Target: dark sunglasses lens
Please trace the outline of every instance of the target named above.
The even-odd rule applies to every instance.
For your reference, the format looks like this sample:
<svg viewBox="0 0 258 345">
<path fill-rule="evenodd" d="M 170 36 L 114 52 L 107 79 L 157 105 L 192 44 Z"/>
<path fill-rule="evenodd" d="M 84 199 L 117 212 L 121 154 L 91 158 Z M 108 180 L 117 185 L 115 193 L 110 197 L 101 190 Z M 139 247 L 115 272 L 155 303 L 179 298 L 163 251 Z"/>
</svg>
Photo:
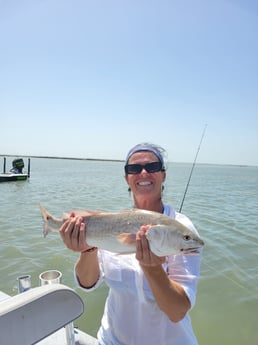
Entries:
<svg viewBox="0 0 258 345">
<path fill-rule="evenodd" d="M 148 173 L 152 173 L 161 171 L 162 170 L 162 166 L 161 162 L 153 162 L 151 163 L 147 163 L 144 168 L 145 168 L 145 169 Z"/>
<path fill-rule="evenodd" d="M 125 166 L 125 170 L 126 174 L 139 174 L 142 170 L 142 166 L 139 164 L 129 164 Z"/>
<path fill-rule="evenodd" d="M 160 162 L 151 162 L 153 163 L 148 163 L 144 165 L 138 164 L 129 164 L 125 166 L 125 173 L 128 174 L 137 174 L 141 173 L 142 169 L 145 169 L 148 173 L 152 173 L 161 171 L 162 169 L 162 163 Z"/>
</svg>

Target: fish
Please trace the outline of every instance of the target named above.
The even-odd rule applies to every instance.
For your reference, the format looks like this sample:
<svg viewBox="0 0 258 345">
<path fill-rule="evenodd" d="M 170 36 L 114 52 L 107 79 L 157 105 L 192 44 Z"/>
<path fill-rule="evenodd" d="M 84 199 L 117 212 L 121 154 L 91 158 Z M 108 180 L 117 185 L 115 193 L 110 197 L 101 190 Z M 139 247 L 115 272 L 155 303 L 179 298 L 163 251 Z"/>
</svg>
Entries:
<svg viewBox="0 0 258 345">
<path fill-rule="evenodd" d="M 161 213 L 139 209 L 123 210 L 119 212 L 113 213 L 99 211 L 81 210 L 77 210 L 64 213 L 62 218 L 57 218 L 53 216 L 40 204 L 40 208 L 43 220 L 43 233 L 45 238 L 51 231 L 58 232 L 63 223 L 67 220 L 71 212 L 83 217 L 83 221 L 86 225 L 86 236 L 88 245 L 119 254 L 128 254 L 136 251 L 136 233 L 142 225 L 151 225 L 145 234 L 149 244 L 150 250 L 156 255 L 160 257 L 179 254 L 199 254 L 199 249 L 204 246 L 204 241 L 197 234 L 193 232 L 181 223 L 174 219 Z"/>
</svg>

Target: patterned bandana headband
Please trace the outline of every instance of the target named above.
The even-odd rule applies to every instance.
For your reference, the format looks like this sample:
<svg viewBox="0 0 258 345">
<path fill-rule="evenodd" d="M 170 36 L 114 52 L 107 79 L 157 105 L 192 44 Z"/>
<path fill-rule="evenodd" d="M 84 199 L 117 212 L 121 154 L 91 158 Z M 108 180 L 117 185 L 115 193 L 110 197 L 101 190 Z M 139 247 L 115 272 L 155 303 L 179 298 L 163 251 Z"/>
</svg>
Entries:
<svg viewBox="0 0 258 345">
<path fill-rule="evenodd" d="M 149 144 L 139 144 L 135 146 L 128 152 L 126 159 L 126 163 L 124 164 L 128 164 L 128 162 L 130 158 L 134 153 L 142 151 L 149 151 L 155 154 L 159 160 L 162 164 L 162 168 L 164 169 L 165 168 L 164 164 L 164 160 L 161 153 L 156 147 Z"/>
</svg>

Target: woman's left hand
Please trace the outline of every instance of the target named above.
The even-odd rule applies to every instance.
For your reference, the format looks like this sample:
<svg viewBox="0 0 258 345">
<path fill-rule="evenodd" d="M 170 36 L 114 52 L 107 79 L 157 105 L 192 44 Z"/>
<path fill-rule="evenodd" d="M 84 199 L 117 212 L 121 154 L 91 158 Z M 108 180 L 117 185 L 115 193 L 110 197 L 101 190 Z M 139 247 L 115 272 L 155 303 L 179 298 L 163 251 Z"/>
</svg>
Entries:
<svg viewBox="0 0 258 345">
<path fill-rule="evenodd" d="M 152 225 L 143 225 L 136 234 L 136 258 L 142 266 L 159 266 L 165 262 L 165 257 L 159 257 L 152 253 L 149 247 L 149 244 L 145 234 L 151 226 Z"/>
</svg>

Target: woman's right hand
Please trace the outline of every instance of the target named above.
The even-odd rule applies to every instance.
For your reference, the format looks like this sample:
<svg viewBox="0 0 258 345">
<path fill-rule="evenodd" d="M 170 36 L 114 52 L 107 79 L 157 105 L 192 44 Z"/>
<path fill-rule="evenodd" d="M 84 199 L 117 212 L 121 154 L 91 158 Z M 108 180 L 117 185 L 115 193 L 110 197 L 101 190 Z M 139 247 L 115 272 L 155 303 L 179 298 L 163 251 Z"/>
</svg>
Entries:
<svg viewBox="0 0 258 345">
<path fill-rule="evenodd" d="M 83 221 L 83 219 L 81 216 L 77 216 L 76 217 L 74 213 L 71 213 L 70 216 L 64 223 L 61 227 L 59 231 L 62 239 L 64 243 L 67 247 L 68 248 L 76 252 L 82 252 L 92 247 L 86 244 L 86 225 Z"/>
</svg>

